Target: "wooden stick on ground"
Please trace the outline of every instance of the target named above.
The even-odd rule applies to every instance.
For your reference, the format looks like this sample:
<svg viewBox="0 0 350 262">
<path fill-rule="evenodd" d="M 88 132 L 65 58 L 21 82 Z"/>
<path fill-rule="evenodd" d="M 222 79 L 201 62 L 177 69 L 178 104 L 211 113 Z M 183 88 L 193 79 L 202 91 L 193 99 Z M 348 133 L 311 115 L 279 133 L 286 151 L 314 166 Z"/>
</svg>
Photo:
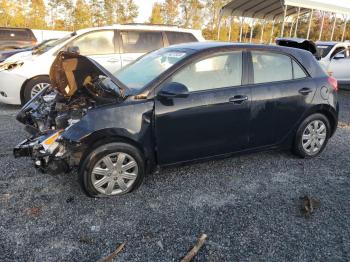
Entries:
<svg viewBox="0 0 350 262">
<path fill-rule="evenodd" d="M 204 244 L 207 238 L 207 236 L 206 234 L 202 234 L 198 240 L 196 244 L 188 253 L 181 261 L 182 262 L 189 262 L 193 259 Z"/>
<path fill-rule="evenodd" d="M 106 257 L 102 258 L 102 259 L 98 261 L 101 262 L 112 262 L 115 257 L 123 250 L 126 243 L 126 240 L 125 242 L 119 245 L 116 249 L 116 250 Z"/>
</svg>

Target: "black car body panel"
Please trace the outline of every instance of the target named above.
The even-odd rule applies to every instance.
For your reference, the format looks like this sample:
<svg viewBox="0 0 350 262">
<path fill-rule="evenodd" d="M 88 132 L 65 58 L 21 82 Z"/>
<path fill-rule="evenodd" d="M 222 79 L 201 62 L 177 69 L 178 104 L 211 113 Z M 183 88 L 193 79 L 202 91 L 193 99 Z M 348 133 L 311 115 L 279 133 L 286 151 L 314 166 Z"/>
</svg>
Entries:
<svg viewBox="0 0 350 262">
<path fill-rule="evenodd" d="M 167 165 L 232 154 L 279 147 L 290 147 L 293 142 L 296 130 L 305 117 L 316 112 L 322 112 L 328 117 L 332 125 L 332 134 L 336 129 L 339 109 L 336 94 L 328 81 L 328 77 L 310 52 L 287 47 L 207 42 L 209 43 L 184 44 L 166 48 L 166 50 L 188 50 L 190 55 L 168 69 L 138 91 L 131 91 L 115 77 L 106 73 L 104 69 L 95 62 L 87 58 L 74 54 L 62 53 L 51 69 L 51 76 L 56 90 L 53 95 L 44 91 L 26 105 L 16 119 L 38 130 L 31 133 L 33 137 L 16 147 L 16 156 L 30 155 L 37 160 L 36 154 L 29 153 L 28 145 L 41 136 L 49 137 L 52 133 L 52 129 L 61 131 L 58 142 L 62 147 L 52 159 L 63 162 L 70 167 L 78 166 L 82 159 L 96 144 L 100 144 L 104 141 L 124 141 L 130 143 L 140 149 L 146 159 L 148 168 L 153 169 L 157 166 Z M 238 86 L 189 93 L 179 97 L 163 97 L 158 94 L 173 74 L 192 62 L 212 54 L 229 52 L 238 50 L 243 52 L 243 65 L 242 84 Z M 306 78 L 269 83 L 255 84 L 251 55 L 254 50 L 284 54 L 296 61 L 306 72 Z M 98 97 L 91 98 L 91 90 L 99 89 L 101 84 L 98 79 L 101 73 L 121 89 L 112 100 L 98 102 Z M 67 74 L 73 74 L 73 79 L 81 79 L 75 83 L 77 90 L 72 93 L 64 91 L 67 86 L 72 84 L 67 79 Z M 76 70 L 67 70 L 62 66 L 67 59 L 78 59 Z M 92 89 L 84 84 L 88 75 L 93 75 Z M 54 109 L 41 109 L 46 100 L 54 101 L 49 105 Z M 50 112 L 45 116 L 39 115 L 46 110 Z M 84 99 L 81 103 L 76 103 L 74 99 Z M 45 119 L 51 118 L 49 125 Z M 45 160 L 46 167 L 51 162 Z M 64 105 L 57 106 L 58 101 Z"/>
</svg>

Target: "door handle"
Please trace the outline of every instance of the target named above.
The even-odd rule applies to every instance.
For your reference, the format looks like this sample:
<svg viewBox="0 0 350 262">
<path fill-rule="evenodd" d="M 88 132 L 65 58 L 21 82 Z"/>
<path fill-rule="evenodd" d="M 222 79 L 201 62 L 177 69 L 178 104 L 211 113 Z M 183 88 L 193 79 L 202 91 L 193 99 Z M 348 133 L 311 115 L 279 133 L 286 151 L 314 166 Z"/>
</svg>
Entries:
<svg viewBox="0 0 350 262">
<path fill-rule="evenodd" d="M 235 96 L 230 98 L 229 101 L 231 103 L 237 104 L 241 104 L 248 100 L 248 97 L 244 95 L 237 95 Z"/>
<path fill-rule="evenodd" d="M 301 89 L 300 88 L 299 93 L 303 95 L 307 95 L 313 91 L 309 88 L 305 88 L 307 87 Z"/>
</svg>

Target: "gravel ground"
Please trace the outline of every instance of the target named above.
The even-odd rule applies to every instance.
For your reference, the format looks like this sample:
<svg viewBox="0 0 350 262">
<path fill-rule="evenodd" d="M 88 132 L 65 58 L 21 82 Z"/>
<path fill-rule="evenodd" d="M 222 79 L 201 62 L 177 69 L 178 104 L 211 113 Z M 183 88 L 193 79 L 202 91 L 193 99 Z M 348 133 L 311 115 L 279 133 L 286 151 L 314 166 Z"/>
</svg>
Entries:
<svg viewBox="0 0 350 262">
<path fill-rule="evenodd" d="M 259 260 L 278 261 L 350 261 L 350 127 L 345 124 L 350 124 L 350 92 L 340 92 L 341 111 L 340 116 L 341 125 L 322 155 L 312 160 L 302 160 L 283 152 L 265 152 L 181 167 L 164 169 L 158 174 L 149 175 L 142 186 L 135 192 L 118 198 L 106 199 L 90 199 L 81 192 L 75 174 L 52 176 L 38 173 L 28 159 L 14 159 L 11 154 L 12 147 L 27 136 L 20 125 L 13 119 L 19 108 L 0 104 L 0 217 L 0 261 L 96 261 L 112 252 L 118 244 L 127 241 L 125 250 L 118 255 L 118 261 L 177 261 L 186 254 L 201 233 L 208 234 L 208 240 L 194 261 L 255 261 Z M 309 219 L 302 216 L 299 209 L 299 197 L 307 194 L 320 199 L 320 206 Z"/>
</svg>

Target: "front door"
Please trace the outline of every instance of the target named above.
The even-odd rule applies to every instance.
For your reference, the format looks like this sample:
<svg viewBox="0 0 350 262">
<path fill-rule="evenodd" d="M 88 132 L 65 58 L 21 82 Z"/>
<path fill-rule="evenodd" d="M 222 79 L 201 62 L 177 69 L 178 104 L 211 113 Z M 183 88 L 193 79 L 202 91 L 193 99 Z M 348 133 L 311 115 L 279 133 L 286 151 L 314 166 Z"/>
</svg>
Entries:
<svg viewBox="0 0 350 262">
<path fill-rule="evenodd" d="M 242 150 L 248 147 L 249 139 L 250 106 L 251 92 L 249 87 L 242 85 L 243 61 L 242 51 L 234 51 L 200 59 L 185 66 L 162 86 L 173 82 L 180 83 L 186 86 L 189 92 L 188 97 L 161 98 L 157 97 L 155 103 L 155 129 L 157 141 L 158 160 L 160 164 L 168 164 L 198 159 Z"/>
</svg>

